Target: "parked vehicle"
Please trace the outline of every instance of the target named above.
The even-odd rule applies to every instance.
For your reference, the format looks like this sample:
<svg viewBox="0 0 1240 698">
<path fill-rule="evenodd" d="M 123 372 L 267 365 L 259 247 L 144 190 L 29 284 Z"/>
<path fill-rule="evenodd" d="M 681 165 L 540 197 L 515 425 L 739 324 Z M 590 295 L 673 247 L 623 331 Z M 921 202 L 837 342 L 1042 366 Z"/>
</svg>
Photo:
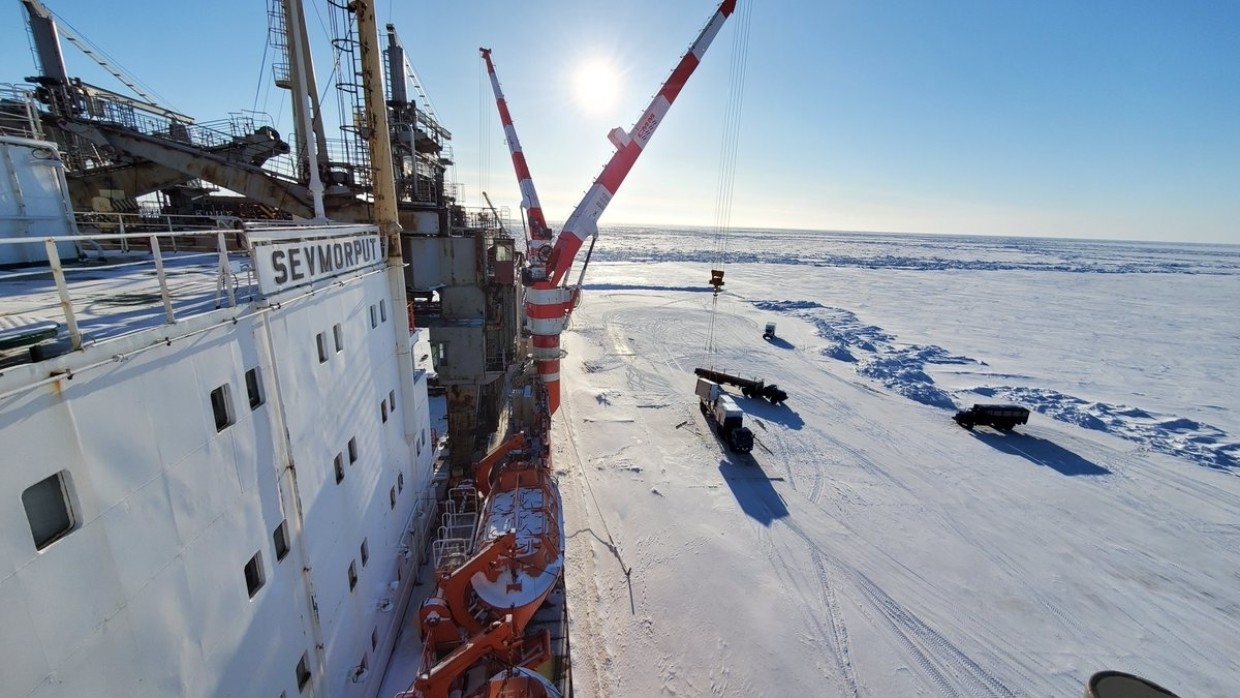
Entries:
<svg viewBox="0 0 1240 698">
<path fill-rule="evenodd" d="M 769 322 L 765 324 L 765 329 L 763 335 L 763 339 L 768 340 L 772 340 L 775 338 L 776 322 Z"/>
<path fill-rule="evenodd" d="M 987 425 L 1001 431 L 1009 431 L 1019 424 L 1026 424 L 1029 416 L 1029 409 L 1014 405 L 990 404 L 974 404 L 970 409 L 958 411 L 953 419 L 961 426 L 970 430 L 977 425 Z"/>
<path fill-rule="evenodd" d="M 774 384 L 767 384 L 761 379 L 747 379 L 718 371 L 702 368 L 695 368 L 695 375 L 717 383 L 733 385 L 740 388 L 743 395 L 748 398 L 761 397 L 776 405 L 781 404 L 787 400 L 788 394 Z"/>
<path fill-rule="evenodd" d="M 703 378 L 698 378 L 696 392 L 699 398 L 701 411 L 708 419 L 714 422 L 719 436 L 731 451 L 738 453 L 748 453 L 752 451 L 754 440 L 751 430 L 743 425 L 743 412 L 736 404 L 732 397 L 725 392 L 719 384 Z"/>
</svg>

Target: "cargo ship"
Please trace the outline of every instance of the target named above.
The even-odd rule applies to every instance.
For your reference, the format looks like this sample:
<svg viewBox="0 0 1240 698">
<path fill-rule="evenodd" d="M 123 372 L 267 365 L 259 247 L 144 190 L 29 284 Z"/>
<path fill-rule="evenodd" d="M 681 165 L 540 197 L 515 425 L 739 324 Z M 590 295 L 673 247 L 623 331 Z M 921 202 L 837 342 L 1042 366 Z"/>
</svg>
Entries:
<svg viewBox="0 0 1240 698">
<path fill-rule="evenodd" d="M 358 99 L 343 149 L 325 139 L 300 1 L 274 0 L 269 14 L 274 45 L 283 59 L 276 84 L 289 89 L 297 128 L 288 143 L 269 125 L 243 119 L 221 127 L 70 77 L 59 46 L 64 27 L 42 2 L 23 0 L 40 72 L 31 84 L 4 88 L 0 107 L 0 450 L 4 451 L 0 650 L 6 658 L 6 690 L 16 694 L 382 696 L 395 675 L 410 677 L 401 696 L 571 696 L 562 500 L 554 474 L 550 427 L 559 402 L 559 339 L 581 290 L 566 280 L 580 247 L 597 236 L 600 217 L 736 3 L 722 2 L 631 130 L 612 130 L 616 153 L 557 234 L 545 223 L 491 62 L 485 53 L 530 228 L 528 248 L 520 250 L 494 207 L 468 209 L 449 192 L 450 132 L 409 96 L 418 89 L 394 26 L 381 33 L 370 2 L 336 6 L 351 33 L 336 39 Z M 417 634 L 416 657 L 396 650 L 408 633 Z"/>
</svg>

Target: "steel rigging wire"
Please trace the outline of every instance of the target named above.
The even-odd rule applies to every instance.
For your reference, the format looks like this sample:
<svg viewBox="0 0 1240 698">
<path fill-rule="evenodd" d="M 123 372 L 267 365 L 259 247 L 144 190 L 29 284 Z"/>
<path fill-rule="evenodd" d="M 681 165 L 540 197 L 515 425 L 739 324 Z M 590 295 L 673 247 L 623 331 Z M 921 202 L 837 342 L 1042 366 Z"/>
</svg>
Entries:
<svg viewBox="0 0 1240 698">
<path fill-rule="evenodd" d="M 715 332 L 718 309 L 718 299 L 723 287 L 724 265 L 733 198 L 743 101 L 751 16 L 753 1 L 740 3 L 736 19 L 736 30 L 733 35 L 732 54 L 729 76 L 729 99 L 724 111 L 724 125 L 721 141 L 720 162 L 713 229 L 714 233 L 714 248 L 712 257 L 711 284 L 714 288 L 706 346 L 708 368 L 714 370 L 716 353 Z"/>
</svg>

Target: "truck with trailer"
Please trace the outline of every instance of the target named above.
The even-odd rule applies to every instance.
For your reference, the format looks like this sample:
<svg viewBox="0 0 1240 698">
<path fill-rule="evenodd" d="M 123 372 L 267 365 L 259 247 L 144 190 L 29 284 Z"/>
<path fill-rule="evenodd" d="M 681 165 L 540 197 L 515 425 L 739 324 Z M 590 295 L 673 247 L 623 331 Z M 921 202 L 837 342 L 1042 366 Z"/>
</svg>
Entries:
<svg viewBox="0 0 1240 698">
<path fill-rule="evenodd" d="M 774 384 L 767 384 L 761 379 L 748 379 L 719 371 L 699 367 L 695 369 L 695 374 L 700 377 L 717 383 L 733 385 L 740 388 L 743 395 L 748 398 L 764 398 L 776 406 L 786 401 L 788 397 L 787 393 Z"/>
<path fill-rule="evenodd" d="M 1029 415 L 1029 409 L 1015 405 L 993 404 L 974 404 L 970 409 L 956 412 L 954 419 L 958 424 L 966 429 L 970 430 L 977 425 L 988 425 L 1000 431 L 1010 431 L 1018 424 L 1022 425 L 1027 423 Z"/>
<path fill-rule="evenodd" d="M 752 431 L 743 425 L 743 412 L 717 382 L 698 377 L 696 388 L 700 409 L 709 421 L 713 421 L 719 436 L 732 452 L 746 454 L 751 453 L 754 443 Z"/>
</svg>

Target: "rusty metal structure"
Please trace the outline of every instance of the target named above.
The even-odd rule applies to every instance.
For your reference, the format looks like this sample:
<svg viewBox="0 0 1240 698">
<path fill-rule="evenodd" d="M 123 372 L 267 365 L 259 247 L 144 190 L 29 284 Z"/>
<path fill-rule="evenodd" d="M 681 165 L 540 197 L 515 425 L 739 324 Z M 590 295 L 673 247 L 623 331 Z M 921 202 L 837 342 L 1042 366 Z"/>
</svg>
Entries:
<svg viewBox="0 0 1240 698">
<path fill-rule="evenodd" d="M 470 210 L 460 203 L 446 175 L 452 163 L 451 132 L 439 122 L 410 64 L 394 26 L 357 21 L 360 4 L 329 3 L 331 42 L 338 66 L 334 85 L 340 137 L 329 139 L 309 51 L 309 39 L 301 0 L 269 0 L 268 19 L 274 85 L 290 91 L 294 128 L 290 138 L 283 138 L 270 118 L 255 112 L 236 112 L 223 121 L 202 122 L 161 105 L 60 26 L 52 12 L 38 0 L 23 0 L 40 72 L 14 94 L 0 95 L 0 124 L 8 117 L 31 124 L 60 148 L 75 212 L 106 216 L 124 214 L 140 222 L 142 214 L 208 215 L 223 219 L 312 219 L 320 214 L 333 221 L 375 222 L 377 164 L 370 161 L 370 141 L 374 128 L 364 109 L 364 71 L 383 71 L 395 201 L 411 324 L 428 329 L 436 360 L 439 387 L 448 395 L 452 463 L 463 468 L 485 452 L 499 423 L 504 382 L 524 359 L 520 346 L 523 291 L 517 272 L 523 261 L 498 212 L 488 206 Z M 73 78 L 63 59 L 63 34 L 140 96 L 132 97 Z M 384 38 L 377 62 L 365 60 L 362 30 Z"/>
</svg>

